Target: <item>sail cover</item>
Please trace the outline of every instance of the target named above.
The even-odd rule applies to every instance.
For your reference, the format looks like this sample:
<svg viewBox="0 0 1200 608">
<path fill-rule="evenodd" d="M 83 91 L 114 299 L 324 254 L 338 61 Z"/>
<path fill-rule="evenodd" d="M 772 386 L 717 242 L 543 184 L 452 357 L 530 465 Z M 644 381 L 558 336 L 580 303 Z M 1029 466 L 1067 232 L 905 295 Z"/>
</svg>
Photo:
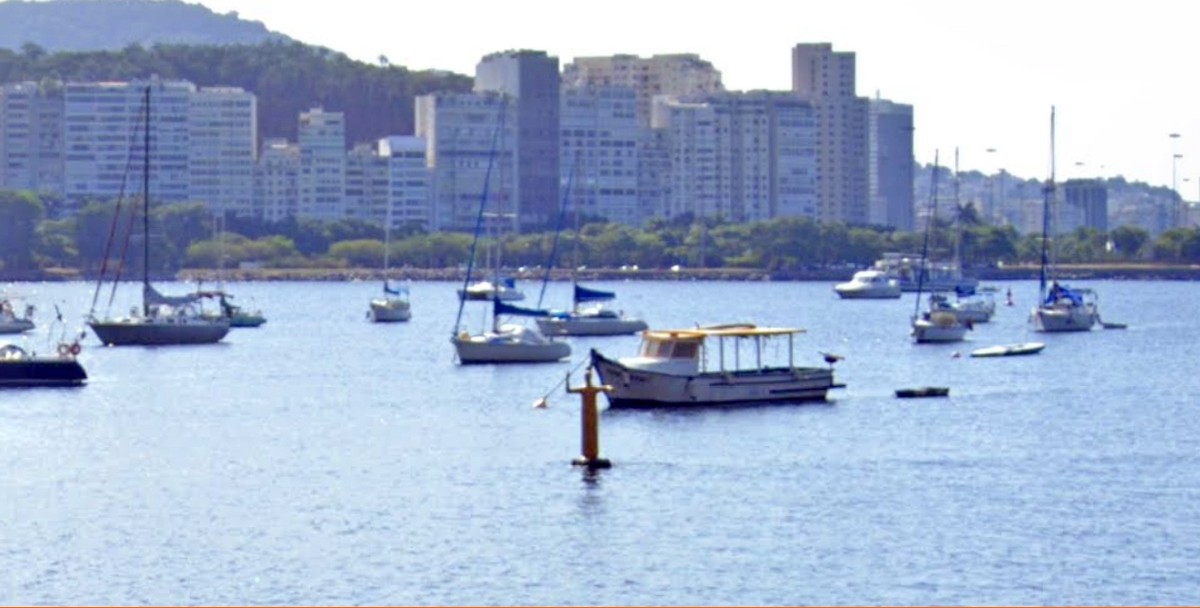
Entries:
<svg viewBox="0 0 1200 608">
<path fill-rule="evenodd" d="M 385 294 L 399 296 L 408 294 L 408 290 L 406 286 L 391 287 L 385 279 L 384 286 L 384 290 Z"/>
<path fill-rule="evenodd" d="M 158 305 L 166 305 L 176 307 L 187 305 L 198 301 L 199 297 L 197 294 L 189 294 L 181 296 L 167 296 L 160 293 L 151 285 L 147 284 L 144 288 L 144 298 L 147 304 Z"/>
<path fill-rule="evenodd" d="M 513 315 L 524 316 L 543 317 L 550 316 L 550 311 L 539 309 L 525 308 L 505 303 L 497 299 L 494 300 L 495 312 L 496 315 Z"/>
<path fill-rule="evenodd" d="M 592 289 L 576 284 L 574 287 L 574 300 L 578 302 L 597 301 L 610 300 L 616 297 L 614 292 Z"/>
</svg>

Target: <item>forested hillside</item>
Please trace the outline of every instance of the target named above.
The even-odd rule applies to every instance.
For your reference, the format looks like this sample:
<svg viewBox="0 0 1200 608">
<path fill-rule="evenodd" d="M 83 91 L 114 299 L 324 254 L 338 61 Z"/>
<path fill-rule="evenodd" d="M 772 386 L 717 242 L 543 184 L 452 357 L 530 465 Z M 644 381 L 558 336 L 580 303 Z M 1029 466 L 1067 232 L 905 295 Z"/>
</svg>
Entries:
<svg viewBox="0 0 1200 608">
<path fill-rule="evenodd" d="M 316 107 L 345 113 L 348 143 L 367 142 L 383 136 L 412 134 L 414 96 L 437 91 L 469 91 L 473 79 L 462 75 L 429 71 L 415 72 L 380 61 L 379 66 L 355 61 L 341 53 L 296 42 L 273 41 L 255 45 L 202 46 L 162 44 L 149 47 L 131 46 L 122 50 L 50 53 L 28 45 L 20 51 L 0 50 L 0 83 L 47 80 L 78 81 L 126 80 L 153 76 L 190 81 L 199 86 L 237 86 L 257 94 L 260 136 L 296 139 L 298 113 Z"/>
</svg>

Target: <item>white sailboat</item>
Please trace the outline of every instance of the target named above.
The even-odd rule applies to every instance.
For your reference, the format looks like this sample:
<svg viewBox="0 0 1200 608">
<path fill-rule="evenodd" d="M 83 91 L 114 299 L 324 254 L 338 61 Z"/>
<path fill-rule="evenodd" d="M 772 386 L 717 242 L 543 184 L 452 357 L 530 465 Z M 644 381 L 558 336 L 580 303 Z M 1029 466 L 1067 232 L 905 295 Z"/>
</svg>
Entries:
<svg viewBox="0 0 1200 608">
<path fill-rule="evenodd" d="M 916 300 L 916 307 L 911 322 L 911 335 L 916 343 L 941 343 L 962 341 L 970 328 L 969 324 L 961 320 L 953 313 L 934 310 L 921 311 L 922 297 L 926 272 L 924 263 L 918 273 Z M 927 220 L 921 259 L 928 259 L 930 237 L 936 216 L 937 178 L 939 171 L 938 161 L 936 151 L 931 186 L 930 216 Z"/>
<path fill-rule="evenodd" d="M 570 310 L 550 311 L 550 315 L 537 317 L 537 325 L 544 334 L 552 336 L 605 336 L 634 334 L 647 329 L 648 325 L 641 319 L 626 316 L 623 312 L 610 309 L 605 304 L 617 298 L 614 292 L 590 288 L 573 281 L 572 306 Z M 574 168 L 569 177 L 560 214 L 560 230 L 556 232 L 551 254 L 551 262 L 547 265 L 542 292 L 538 302 L 540 308 L 549 274 L 556 255 L 562 219 L 565 215 L 570 198 L 575 175 Z M 576 264 L 578 268 L 578 246 L 580 235 L 578 224 L 579 213 L 577 209 L 575 230 Z"/>
<path fill-rule="evenodd" d="M 451 338 L 458 360 L 463 364 L 556 362 L 571 355 L 571 349 L 568 344 L 549 339 L 534 326 L 502 322 L 505 315 L 520 315 L 533 316 L 547 314 L 544 311 L 521 308 L 504 303 L 495 292 L 492 301 L 493 311 L 491 328 L 474 334 L 462 327 L 462 319 L 466 298 L 459 297 L 459 308 L 454 331 Z M 492 149 L 488 162 L 472 246 L 462 293 L 471 283 L 473 269 L 488 198 L 488 188 L 496 154 L 498 138 L 504 126 L 504 107 L 493 139 Z"/>
<path fill-rule="evenodd" d="M 1044 188 L 1042 246 L 1038 305 L 1033 310 L 1030 317 L 1034 330 L 1040 332 L 1070 332 L 1091 330 L 1099 320 L 1098 296 L 1091 289 L 1074 289 L 1049 278 L 1050 266 L 1048 241 L 1051 224 L 1050 206 L 1055 192 L 1055 159 L 1054 146 L 1055 110 L 1051 107 L 1051 167 L 1050 176 Z"/>
<path fill-rule="evenodd" d="M 390 268 L 390 234 L 392 227 L 392 208 L 389 202 L 385 220 L 384 258 L 383 263 L 383 296 L 371 299 L 369 303 L 368 317 L 374 322 L 380 323 L 389 322 L 404 322 L 411 319 L 411 306 L 407 287 L 393 287 L 389 284 L 388 275 Z"/>
<path fill-rule="evenodd" d="M 150 163 L 151 151 L 150 118 L 151 86 L 147 85 L 144 94 L 142 214 L 143 246 L 142 306 L 132 310 L 129 316 L 100 318 L 95 315 L 95 305 L 104 277 L 99 278 L 88 323 L 101 342 L 106 345 L 172 345 L 217 343 L 230 331 L 230 319 L 222 314 L 215 317 L 202 315 L 199 304 L 206 294 L 194 293 L 174 297 L 162 295 L 149 282 L 150 249 L 149 226 L 150 204 Z"/>
<path fill-rule="evenodd" d="M 14 299 L 0 295 L 0 334 L 17 334 L 32 330 L 36 327 L 33 320 L 34 308 L 31 304 L 25 305 L 21 315 L 17 311 L 17 306 Z"/>
</svg>

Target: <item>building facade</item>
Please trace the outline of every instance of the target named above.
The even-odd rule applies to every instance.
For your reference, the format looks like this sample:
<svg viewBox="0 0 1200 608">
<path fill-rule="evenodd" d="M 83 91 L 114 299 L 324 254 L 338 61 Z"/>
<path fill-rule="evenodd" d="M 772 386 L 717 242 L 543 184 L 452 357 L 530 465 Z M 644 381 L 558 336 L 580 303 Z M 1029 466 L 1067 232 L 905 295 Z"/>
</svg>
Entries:
<svg viewBox="0 0 1200 608">
<path fill-rule="evenodd" d="M 253 215 L 254 205 L 254 169 L 257 158 L 257 104 L 255 96 L 239 88 L 227 87 L 200 88 L 191 96 L 188 121 L 189 135 L 188 173 L 189 177 L 189 200 L 205 202 L 214 213 L 222 215 L 230 213 L 241 216 Z"/>
<path fill-rule="evenodd" d="M 915 158 L 913 154 L 913 106 L 879 99 L 869 101 L 869 181 L 870 199 L 869 222 L 874 225 L 885 226 L 909 232 L 914 231 L 914 184 Z"/>
<path fill-rule="evenodd" d="M 664 54 L 644 58 L 633 55 L 622 55 L 576 58 L 563 69 L 563 84 L 569 88 L 600 87 L 625 87 L 635 91 L 639 124 L 649 128 L 654 97 L 662 95 L 682 97 L 710 94 L 724 91 L 720 72 L 709 62 L 694 54 Z"/>
<path fill-rule="evenodd" d="M 641 133 L 636 114 L 636 96 L 634 90 L 626 87 L 590 87 L 564 88 L 562 92 L 560 151 L 561 182 L 571 190 L 565 196 L 564 205 L 571 214 L 577 212 L 585 217 L 599 217 L 629 226 L 640 226 L 647 215 L 639 204 L 639 175 L 640 159 L 639 144 Z"/>
<path fill-rule="evenodd" d="M 327 112 L 322 107 L 310 110 L 299 115 L 298 143 L 300 160 L 297 188 L 298 192 L 298 203 L 297 216 L 323 220 L 336 220 L 347 216 L 345 199 L 347 151 L 346 147 L 344 114 L 340 112 Z"/>
</svg>

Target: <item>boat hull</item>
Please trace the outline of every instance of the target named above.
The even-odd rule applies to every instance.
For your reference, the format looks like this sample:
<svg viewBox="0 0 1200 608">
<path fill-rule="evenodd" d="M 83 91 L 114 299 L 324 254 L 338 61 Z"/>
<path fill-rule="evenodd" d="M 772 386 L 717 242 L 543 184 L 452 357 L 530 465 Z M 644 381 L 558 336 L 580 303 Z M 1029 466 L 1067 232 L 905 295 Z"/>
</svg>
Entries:
<svg viewBox="0 0 1200 608">
<path fill-rule="evenodd" d="M 370 302 L 370 307 L 369 314 L 372 321 L 379 323 L 403 322 L 411 320 L 411 310 L 410 305 L 407 301 L 401 300 L 391 300 L 377 299 Z"/>
<path fill-rule="evenodd" d="M 902 293 L 899 287 L 894 288 L 866 288 L 844 287 L 839 284 L 834 289 L 838 296 L 842 299 L 897 299 L 901 297 Z"/>
<path fill-rule="evenodd" d="M 958 321 L 953 313 L 938 312 L 930 315 L 931 319 L 918 319 L 913 322 L 912 329 L 912 335 L 916 343 L 946 343 L 963 341 L 968 330 L 968 326 Z"/>
<path fill-rule="evenodd" d="M 231 326 L 227 317 L 216 320 L 194 319 L 185 319 L 174 321 L 139 319 L 135 318 L 104 321 L 95 321 L 88 323 L 102 344 L 112 346 L 124 346 L 128 345 L 153 346 L 201 344 L 217 343 L 227 335 Z"/>
<path fill-rule="evenodd" d="M 498 340 L 484 340 L 476 338 L 469 339 L 454 338 L 453 342 L 460 362 L 464 364 L 543 363 L 557 362 L 569 356 L 571 351 L 570 346 L 562 342 L 548 342 L 544 344 L 532 344 L 509 342 Z"/>
<path fill-rule="evenodd" d="M 0 334 L 16 334 L 26 332 L 34 329 L 35 325 L 33 322 L 26 319 L 13 319 L 5 321 L 0 320 Z"/>
<path fill-rule="evenodd" d="M 0 388 L 55 387 L 76 387 L 85 384 L 88 376 L 76 359 L 62 358 L 32 358 L 13 361 L 0 361 Z"/>
<path fill-rule="evenodd" d="M 604 384 L 613 389 L 606 394 L 612 408 L 642 408 L 749 405 L 771 403 L 792 403 L 826 401 L 828 389 L 842 386 L 834 382 L 832 370 L 823 368 L 771 368 L 723 373 L 707 372 L 689 375 L 676 375 L 631 368 L 591 350 L 592 364 Z"/>
<path fill-rule="evenodd" d="M 1037 354 L 1045 348 L 1045 344 L 1038 342 L 1023 343 L 993 346 L 977 349 L 971 353 L 970 357 L 985 357 L 1016 356 Z"/>
<path fill-rule="evenodd" d="M 539 328 L 545 335 L 558 336 L 585 336 L 628 335 L 635 334 L 647 329 L 648 325 L 640 319 L 610 318 L 580 316 L 562 317 L 540 318 L 536 320 Z"/>
<path fill-rule="evenodd" d="M 1093 307 L 1039 307 L 1033 311 L 1031 315 L 1035 331 L 1048 333 L 1057 332 L 1075 332 L 1092 330 L 1097 321 L 1097 315 Z"/>
</svg>

